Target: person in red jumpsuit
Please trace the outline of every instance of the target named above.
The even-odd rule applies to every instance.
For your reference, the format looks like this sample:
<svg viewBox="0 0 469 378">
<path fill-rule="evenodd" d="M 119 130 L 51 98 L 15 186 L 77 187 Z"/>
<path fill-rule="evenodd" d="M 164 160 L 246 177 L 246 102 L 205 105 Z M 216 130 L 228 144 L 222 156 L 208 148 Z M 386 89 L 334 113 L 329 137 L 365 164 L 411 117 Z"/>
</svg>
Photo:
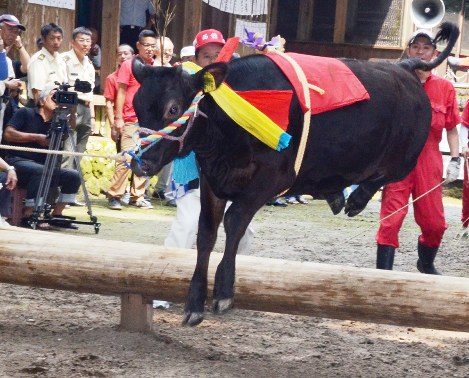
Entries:
<svg viewBox="0 0 469 378">
<path fill-rule="evenodd" d="M 420 272 L 428 274 L 439 274 L 434 265 L 434 261 L 444 233 L 447 227 L 445 220 L 442 198 L 442 186 L 437 186 L 442 182 L 443 172 L 443 162 L 439 147 L 443 129 L 446 129 L 451 158 L 446 175 L 446 183 L 457 179 L 459 172 L 459 138 L 456 126 L 460 123 L 459 111 L 454 88 L 450 82 L 429 72 L 416 70 L 417 75 L 421 82 L 431 102 L 432 112 L 431 128 L 428 138 L 415 167 L 406 178 L 401 181 L 386 185 L 383 191 L 380 216 L 380 226 L 376 236 L 377 246 L 377 269 L 383 269 L 392 270 L 395 251 L 399 246 L 398 234 L 408 210 L 407 205 L 411 194 L 414 199 L 428 192 L 425 196 L 413 203 L 414 217 L 421 230 L 421 234 L 418 239 L 418 254 L 417 267 Z M 413 34 L 406 49 L 407 55 L 412 58 L 419 58 L 425 61 L 431 61 L 438 54 L 434 41 L 435 35 L 428 30 L 420 29 Z"/>
<path fill-rule="evenodd" d="M 469 183 L 468 172 L 469 166 L 468 162 L 469 156 L 469 144 L 468 140 L 469 128 L 469 100 L 465 107 L 462 115 L 460 133 L 460 141 L 462 152 L 463 158 L 465 162 L 464 169 L 463 194 L 462 195 L 462 225 L 466 230 L 464 233 L 467 237 L 467 230 L 469 223 Z"/>
</svg>

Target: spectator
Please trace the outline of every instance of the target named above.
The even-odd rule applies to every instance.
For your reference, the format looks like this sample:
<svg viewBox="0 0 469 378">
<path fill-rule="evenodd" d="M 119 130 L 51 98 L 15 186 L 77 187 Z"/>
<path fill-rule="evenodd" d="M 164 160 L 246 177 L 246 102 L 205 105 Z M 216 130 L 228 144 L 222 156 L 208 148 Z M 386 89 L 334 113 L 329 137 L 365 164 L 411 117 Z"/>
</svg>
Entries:
<svg viewBox="0 0 469 378">
<path fill-rule="evenodd" d="M 121 0 L 120 5 L 120 44 L 127 44 L 131 46 L 135 49 L 137 49 L 136 42 L 138 41 L 140 33 L 143 29 L 151 29 L 154 23 L 155 9 L 151 1 L 145 0 Z"/>
<path fill-rule="evenodd" d="M 29 62 L 29 55 L 23 45 L 20 36 L 21 32 L 26 30 L 15 16 L 8 14 L 0 15 L 0 36 L 2 40 L 7 54 L 14 48 L 18 51 L 20 59 L 18 62 L 13 62 L 10 58 L 6 57 L 8 68 L 8 78 L 0 82 L 0 91 L 2 98 L 0 112 L 0 141 L 1 143 L 3 127 L 6 121 L 10 119 L 13 113 L 19 107 L 18 102 L 19 92 L 21 88 L 21 81 L 15 77 L 22 77 L 27 71 L 27 66 Z"/>
<path fill-rule="evenodd" d="M 116 59 L 117 69 L 106 78 L 104 91 L 104 95 L 106 102 L 106 114 L 111 126 L 111 138 L 116 144 L 116 148 L 117 152 L 121 152 L 120 135 L 113 126 L 115 121 L 114 117 L 115 111 L 115 102 L 118 90 L 118 84 L 117 80 L 119 68 L 124 61 L 134 58 L 134 49 L 129 45 L 125 44 L 119 46 L 116 51 Z M 128 192 L 126 187 L 125 194 L 121 197 L 120 201 L 125 204 L 128 204 L 130 197 L 130 192 Z M 133 174 L 130 180 L 133 181 Z"/>
<path fill-rule="evenodd" d="M 463 228 L 467 229 L 469 225 L 469 180 L 468 176 L 469 162 L 469 144 L 468 140 L 469 124 L 469 101 L 465 107 L 462 115 L 460 131 L 460 141 L 462 148 L 462 153 L 464 161 L 464 179 L 463 184 L 462 207 L 462 222 Z"/>
<path fill-rule="evenodd" d="M 10 208 L 11 198 L 10 193 L 16 186 L 18 179 L 16 174 L 15 167 L 10 165 L 0 157 L 0 228 L 3 226 L 9 226 L 3 218 L 9 217 L 11 214 Z"/>
<path fill-rule="evenodd" d="M 160 66 L 171 67 L 170 62 L 173 57 L 174 53 L 174 45 L 169 37 L 159 37 L 157 41 L 157 45 L 155 57 L 155 65 Z M 163 167 L 157 176 L 158 179 L 152 194 L 153 198 L 162 199 L 160 200 L 166 199 L 165 193 L 171 192 L 170 182 L 170 178 L 172 170 L 172 162 Z M 175 199 L 170 199 L 165 203 L 170 206 L 176 206 Z"/>
<path fill-rule="evenodd" d="M 441 179 L 443 175 L 443 165 L 442 158 L 439 148 L 439 143 L 442 137 L 442 129 L 446 129 L 451 158 L 448 168 L 446 177 L 447 183 L 456 180 L 459 173 L 459 151 L 458 134 L 456 126 L 460 121 L 458 105 L 456 101 L 455 89 L 450 82 L 433 74 L 429 71 L 416 70 L 416 74 L 429 98 L 432 108 L 431 129 L 425 145 L 417 161 L 417 165 L 406 178 L 399 182 L 392 183 L 385 186 L 382 197 L 380 219 L 380 226 L 376 237 L 377 245 L 377 269 L 383 269 L 392 270 L 395 251 L 399 246 L 398 234 L 408 210 L 407 204 L 410 194 L 414 198 L 424 196 L 413 204 L 414 212 L 414 217 L 421 230 L 421 234 L 418 239 L 418 253 L 417 268 L 421 273 L 430 274 L 439 274 L 434 265 L 434 261 L 447 225 L 445 221 L 442 194 Z M 411 38 L 405 50 L 410 58 L 418 58 L 429 62 L 438 54 L 434 40 L 435 37 L 431 31 L 422 29 L 416 31 Z"/>
<path fill-rule="evenodd" d="M 140 85 L 132 73 L 132 58 L 123 62 L 118 72 L 117 81 L 119 85 L 115 102 L 114 123 L 113 127 L 115 130 L 116 136 L 120 136 L 121 142 L 121 148 L 124 150 L 131 149 L 135 147 L 134 135 L 139 131 L 138 120 L 133 105 L 133 99 Z M 126 164 L 122 162 L 116 162 L 115 172 L 108 192 L 108 207 L 115 210 L 121 210 L 120 198 L 124 195 L 130 170 Z M 140 34 L 137 44 L 138 56 L 146 65 L 154 65 L 154 57 L 157 45 L 157 38 L 155 33 L 150 30 L 143 30 Z M 153 208 L 150 202 L 144 198 L 145 192 L 146 177 L 133 177 L 133 187 L 131 187 L 131 196 L 129 204 L 144 209 L 149 209 Z M 128 164 L 131 160 L 130 155 L 128 157 Z"/>
<path fill-rule="evenodd" d="M 68 81 L 67 72 L 67 68 L 63 59 L 59 52 L 63 39 L 63 29 L 55 23 L 50 23 L 45 25 L 41 29 L 41 35 L 43 47 L 31 57 L 28 67 L 28 91 L 29 105 L 34 106 L 37 102 L 42 90 L 49 85 L 54 85 L 55 82 L 63 83 Z"/>
<path fill-rule="evenodd" d="M 117 56 L 116 59 L 117 69 L 113 72 L 107 76 L 105 83 L 104 96 L 106 100 L 106 114 L 108 118 L 109 122 L 111 126 L 111 137 L 114 142 L 116 142 L 117 147 L 117 151 L 120 152 L 120 135 L 117 134 L 113 126 L 114 125 L 115 103 L 116 98 L 118 89 L 118 84 L 117 80 L 118 74 L 119 69 L 124 61 L 134 58 L 134 51 L 131 46 L 126 44 L 122 44 L 117 48 L 116 52 Z"/>
<path fill-rule="evenodd" d="M 38 99 L 38 106 L 34 108 L 25 107 L 18 110 L 9 122 L 5 130 L 5 140 L 15 146 L 34 148 L 47 149 L 49 142 L 48 136 L 56 104 L 53 97 L 55 90 L 55 86 L 47 86 L 42 89 Z M 46 154 L 24 151 L 8 151 L 6 159 L 8 164 L 15 166 L 18 176 L 18 184 L 26 187 L 27 191 L 25 203 L 26 210 L 23 214 L 23 225 L 28 224 L 28 219 L 32 216 L 41 179 L 43 175 Z M 58 186 L 62 188 L 57 202 L 52 212 L 52 216 L 60 217 L 67 203 L 75 201 L 76 194 L 81 184 L 80 177 L 76 170 L 66 169 L 59 169 L 56 177 Z M 37 226 L 42 229 L 48 229 L 51 225 L 42 222 Z M 45 201 L 42 197 L 39 201 Z"/>
<path fill-rule="evenodd" d="M 176 218 L 173 220 L 169 234 L 165 240 L 165 247 L 192 248 L 196 239 L 196 235 L 198 228 L 198 222 L 201 209 L 200 198 L 199 179 L 195 178 L 187 183 L 183 183 L 177 182 L 178 168 L 178 164 L 174 163 L 174 182 L 177 207 Z M 195 62 L 203 68 L 216 60 L 225 43 L 223 36 L 218 30 L 210 29 L 198 33 L 195 40 Z M 238 250 L 241 254 L 248 252 L 253 233 L 250 225 L 239 243 Z M 182 160 L 184 165 L 181 170 L 188 172 L 197 172 L 195 154 L 191 154 Z"/>
<path fill-rule="evenodd" d="M 174 55 L 174 45 L 169 37 L 159 37 L 157 41 L 157 45 L 155 55 L 155 61 L 154 65 L 159 66 L 163 66 L 168 67 L 172 66 L 170 62 Z"/>
<path fill-rule="evenodd" d="M 94 88 L 95 70 L 88 57 L 91 46 L 91 31 L 84 27 L 79 27 L 73 30 L 71 43 L 72 49 L 62 54 L 63 61 L 65 61 L 67 77 L 66 82 L 73 86 L 76 80 L 85 81 L 90 83 L 92 88 Z M 76 116 L 71 119 L 71 123 L 72 129 L 70 133 L 72 139 L 76 146 L 76 151 L 81 153 L 85 152 L 88 140 L 94 129 L 95 125 L 95 112 L 93 102 L 93 91 L 86 93 L 78 92 L 78 104 L 76 110 Z M 64 156 L 62 160 L 62 167 L 80 169 L 80 167 L 75 165 L 73 156 Z M 72 145 L 70 139 L 64 141 L 64 151 L 73 151 Z"/>
<path fill-rule="evenodd" d="M 90 51 L 88 55 L 92 63 L 95 70 L 95 80 L 94 93 L 98 94 L 101 90 L 100 86 L 101 82 L 100 74 L 101 64 L 101 57 L 102 55 L 100 45 L 98 44 L 99 36 L 98 30 L 90 26 L 89 30 L 92 32 L 91 41 L 91 46 Z"/>
<path fill-rule="evenodd" d="M 183 62 L 189 61 L 193 62 L 195 58 L 195 47 L 193 46 L 186 46 L 182 48 L 180 52 L 180 63 L 185 63 Z"/>
</svg>

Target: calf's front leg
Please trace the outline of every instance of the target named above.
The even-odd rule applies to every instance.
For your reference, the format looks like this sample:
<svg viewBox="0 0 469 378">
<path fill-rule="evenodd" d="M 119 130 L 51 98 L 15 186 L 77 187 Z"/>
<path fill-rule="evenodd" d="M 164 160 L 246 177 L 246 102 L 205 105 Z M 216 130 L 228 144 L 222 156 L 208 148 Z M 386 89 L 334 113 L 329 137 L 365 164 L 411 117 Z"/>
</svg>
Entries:
<svg viewBox="0 0 469 378">
<path fill-rule="evenodd" d="M 204 307 L 207 296 L 207 278 L 210 255 L 216 241 L 218 228 L 222 219 L 226 201 L 216 198 L 208 186 L 201 186 L 201 213 L 199 219 L 197 242 L 197 260 L 195 270 L 191 282 L 185 306 L 183 321 L 183 325 L 195 326 L 202 322 L 204 317 Z"/>
</svg>

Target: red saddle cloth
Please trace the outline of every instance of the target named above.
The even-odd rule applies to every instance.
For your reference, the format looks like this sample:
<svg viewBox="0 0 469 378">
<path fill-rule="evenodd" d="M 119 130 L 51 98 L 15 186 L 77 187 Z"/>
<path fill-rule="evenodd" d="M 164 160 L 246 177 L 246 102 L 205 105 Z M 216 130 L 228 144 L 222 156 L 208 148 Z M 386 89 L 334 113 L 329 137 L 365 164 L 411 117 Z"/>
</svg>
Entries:
<svg viewBox="0 0 469 378">
<path fill-rule="evenodd" d="M 292 53 L 286 53 L 298 63 L 304 72 L 308 83 L 323 89 L 325 93 L 321 94 L 310 88 L 311 108 L 311 114 L 317 114 L 349 105 L 359 101 L 371 98 L 363 85 L 348 67 L 338 59 Z M 236 93 L 270 118 L 284 130 L 288 128 L 289 118 L 289 108 L 292 96 L 292 90 L 279 91 L 261 90 L 254 90 L 250 91 L 236 91 Z M 305 99 L 302 85 L 291 63 L 280 54 L 272 53 L 266 55 L 283 71 L 291 83 L 298 97 L 303 114 L 309 109 Z"/>
<path fill-rule="evenodd" d="M 294 53 L 286 53 L 297 62 L 304 72 L 308 82 L 326 91 L 323 95 L 314 90 L 310 90 L 311 104 L 311 114 L 317 114 L 349 105 L 359 101 L 366 100 L 370 98 L 366 89 L 354 74 L 344 63 L 337 59 L 325 57 L 306 55 Z M 266 55 L 283 71 L 290 81 L 294 88 L 304 112 L 308 111 L 308 106 L 305 100 L 302 86 L 297 76 L 291 63 L 280 54 L 272 53 Z"/>
</svg>

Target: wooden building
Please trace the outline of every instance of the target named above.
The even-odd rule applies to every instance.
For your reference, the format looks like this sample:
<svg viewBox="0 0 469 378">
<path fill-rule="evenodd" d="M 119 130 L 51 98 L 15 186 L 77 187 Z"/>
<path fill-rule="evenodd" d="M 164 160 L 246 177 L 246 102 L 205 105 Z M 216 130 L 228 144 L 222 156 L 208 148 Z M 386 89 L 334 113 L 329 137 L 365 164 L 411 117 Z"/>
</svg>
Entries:
<svg viewBox="0 0 469 378">
<path fill-rule="evenodd" d="M 348 57 L 362 59 L 397 59 L 401 56 L 407 37 L 415 27 L 411 21 L 410 12 L 411 0 L 251 0 L 195 0 L 191 1 L 175 0 L 147 0 L 153 4 L 158 4 L 163 9 L 174 8 L 174 17 L 165 33 L 174 41 L 176 54 L 185 45 L 191 44 L 196 33 L 203 28 L 213 27 L 222 31 L 225 36 L 232 36 L 237 32 L 242 34 L 242 25 L 262 29 L 269 40 L 273 36 L 279 34 L 287 40 L 286 47 L 288 51 L 335 57 Z M 119 28 L 120 0 L 64 0 L 60 1 L 34 0 L 0 0 L 0 12 L 15 14 L 28 29 L 23 36 L 25 46 L 31 54 L 36 50 L 36 40 L 39 36 L 40 26 L 48 22 L 56 22 L 65 29 L 64 51 L 68 49 L 71 32 L 76 26 L 94 26 L 100 33 L 99 43 L 102 49 L 102 63 L 101 76 L 104 77 L 115 69 L 115 50 L 119 42 Z M 469 5 L 469 0 L 445 0 L 447 11 L 445 18 L 458 22 L 461 26 L 465 26 L 465 10 Z M 469 56 L 469 38 L 464 31 L 456 54 L 464 53 Z M 43 4 L 59 4 L 72 4 L 71 9 Z M 252 53 L 246 49 L 240 48 L 240 54 Z"/>
</svg>

